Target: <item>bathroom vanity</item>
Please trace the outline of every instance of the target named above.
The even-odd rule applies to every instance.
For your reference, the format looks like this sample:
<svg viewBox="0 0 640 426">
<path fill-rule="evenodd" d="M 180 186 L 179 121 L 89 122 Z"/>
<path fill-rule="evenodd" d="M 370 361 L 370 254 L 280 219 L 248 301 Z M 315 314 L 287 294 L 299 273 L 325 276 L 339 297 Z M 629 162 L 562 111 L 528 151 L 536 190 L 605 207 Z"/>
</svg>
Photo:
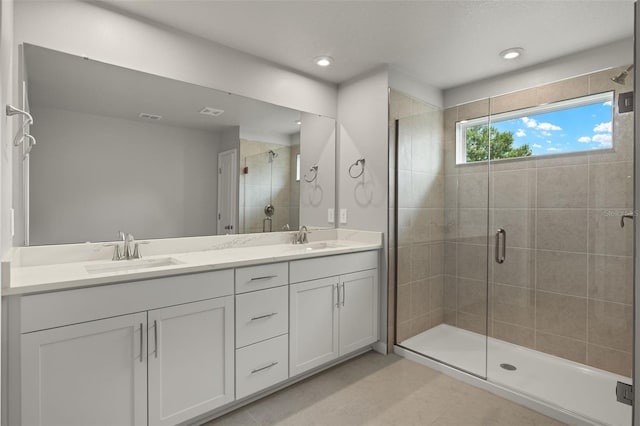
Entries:
<svg viewBox="0 0 640 426">
<path fill-rule="evenodd" d="M 7 334 L 9 424 L 122 425 L 167 425 L 199 423 L 212 418 L 368 349 L 378 340 L 379 260 L 382 234 L 337 230 L 314 231 L 313 243 L 292 245 L 288 233 L 253 236 L 202 237 L 195 239 L 159 240 L 144 247 L 150 255 L 141 260 L 117 261 L 91 258 L 110 254 L 96 244 L 64 246 L 53 247 L 16 248 L 10 271 L 11 286 L 2 290 L 8 320 L 3 322 Z M 169 252 L 170 242 L 182 252 Z"/>
</svg>

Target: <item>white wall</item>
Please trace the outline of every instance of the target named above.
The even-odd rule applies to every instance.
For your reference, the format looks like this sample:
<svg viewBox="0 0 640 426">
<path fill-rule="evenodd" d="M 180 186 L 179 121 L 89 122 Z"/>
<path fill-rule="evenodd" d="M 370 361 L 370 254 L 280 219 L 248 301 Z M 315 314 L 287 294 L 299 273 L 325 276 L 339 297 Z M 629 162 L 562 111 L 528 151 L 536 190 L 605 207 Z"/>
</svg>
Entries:
<svg viewBox="0 0 640 426">
<path fill-rule="evenodd" d="M 338 133 L 337 168 L 336 174 L 338 197 L 338 208 L 347 208 L 348 222 L 338 227 L 384 232 L 384 249 L 380 259 L 380 342 L 386 342 L 387 326 L 387 260 L 388 182 L 388 91 L 389 81 L 387 68 L 374 71 L 359 78 L 340 85 L 338 93 Z M 348 176 L 348 167 L 359 158 L 365 158 L 365 173 L 356 180 Z"/>
<path fill-rule="evenodd" d="M 10 211 L 12 204 L 12 156 L 13 150 L 12 143 L 14 129 L 18 128 L 15 124 L 20 123 L 19 118 L 5 116 L 4 109 L 6 104 L 15 102 L 14 94 L 16 92 L 14 77 L 14 23 L 13 19 L 14 11 L 14 5 L 13 0 L 0 2 L 0 105 L 3 111 L 0 121 L 0 137 L 1 141 L 0 152 L 0 256 L 3 256 L 12 245 L 12 238 L 10 226 Z"/>
<path fill-rule="evenodd" d="M 311 114 L 303 113 L 301 117 L 302 125 L 299 137 L 300 151 L 300 169 L 299 196 L 300 202 L 299 225 L 327 227 L 333 227 L 335 223 L 328 223 L 328 208 L 335 208 L 336 196 L 335 156 L 336 152 L 336 122 L 332 119 Z M 305 181 L 305 173 L 309 179 L 313 176 L 309 169 L 315 165 L 319 166 L 316 179 L 310 183 Z"/>
<path fill-rule="evenodd" d="M 190 129 L 54 109 L 32 107 L 38 120 L 32 127 L 32 134 L 39 140 L 31 155 L 31 215 L 30 219 L 31 241 L 33 245 L 115 240 L 118 229 L 132 233 L 137 239 L 208 235 L 216 235 L 217 197 L 217 155 L 219 148 L 219 135 Z"/>
<path fill-rule="evenodd" d="M 580 52 L 524 69 L 449 89 L 444 91 L 444 106 L 447 108 L 476 100 L 509 93 L 523 89 L 550 83 L 601 70 L 633 63 L 634 41 L 630 38 Z"/>
<path fill-rule="evenodd" d="M 235 183 L 236 200 L 239 202 L 239 187 L 240 165 L 240 129 L 238 125 L 221 133 L 220 146 L 220 152 L 236 149 L 236 168 L 237 172 Z M 236 216 L 234 225 L 234 233 L 237 233 L 239 229 L 239 216 L 238 209 L 236 206 Z"/>
<path fill-rule="evenodd" d="M 421 100 L 431 105 L 438 107 L 443 107 L 443 93 L 441 89 L 438 89 L 427 84 L 410 75 L 405 72 L 394 67 L 389 67 L 389 87 L 390 87 L 403 93 L 409 94 L 414 98 Z"/>
<path fill-rule="evenodd" d="M 70 1 L 27 1 L 17 3 L 15 9 L 15 43 L 25 42 L 141 71 L 238 94 L 299 110 L 335 117 L 336 113 L 336 87 L 295 73 L 258 58 L 227 47 L 161 26 L 128 17 L 88 2 Z"/>
</svg>

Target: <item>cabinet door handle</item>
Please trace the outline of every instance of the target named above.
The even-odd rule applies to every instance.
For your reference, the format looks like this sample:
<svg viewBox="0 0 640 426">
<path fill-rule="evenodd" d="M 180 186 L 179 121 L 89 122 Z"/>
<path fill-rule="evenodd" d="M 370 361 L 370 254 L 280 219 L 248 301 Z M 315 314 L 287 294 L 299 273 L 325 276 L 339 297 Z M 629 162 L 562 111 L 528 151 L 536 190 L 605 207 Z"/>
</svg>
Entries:
<svg viewBox="0 0 640 426">
<path fill-rule="evenodd" d="M 339 308 L 340 306 L 340 297 L 339 284 L 336 284 L 336 292 L 337 302 L 335 306 Z"/>
<path fill-rule="evenodd" d="M 343 282 L 342 287 L 342 305 L 344 308 L 345 304 L 345 299 L 346 301 L 345 292 L 345 285 Z"/>
<path fill-rule="evenodd" d="M 266 366 L 252 370 L 250 374 L 254 374 L 261 371 L 268 369 L 278 364 L 278 363 L 279 362 L 275 361 Z"/>
<path fill-rule="evenodd" d="M 143 355 L 143 323 L 141 323 L 139 324 L 140 330 L 140 362 L 142 363 L 144 362 Z"/>
<path fill-rule="evenodd" d="M 254 317 L 253 317 L 249 320 L 253 321 L 270 317 L 277 315 L 277 312 L 273 312 L 273 313 L 262 315 Z"/>
<path fill-rule="evenodd" d="M 279 275 L 266 275 L 268 276 L 253 277 L 249 280 L 252 281 L 264 280 L 269 279 L 275 278 Z"/>
<path fill-rule="evenodd" d="M 158 356 L 158 335 L 157 320 L 154 320 L 154 334 L 155 348 L 154 353 L 156 359 Z"/>
</svg>

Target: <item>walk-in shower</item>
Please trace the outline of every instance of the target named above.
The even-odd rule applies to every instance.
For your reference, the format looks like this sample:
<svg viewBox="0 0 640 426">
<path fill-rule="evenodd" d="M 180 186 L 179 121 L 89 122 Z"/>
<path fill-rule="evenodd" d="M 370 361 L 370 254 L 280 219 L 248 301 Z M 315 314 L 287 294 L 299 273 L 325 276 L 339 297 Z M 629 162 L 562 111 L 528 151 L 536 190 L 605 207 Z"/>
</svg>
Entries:
<svg viewBox="0 0 640 426">
<path fill-rule="evenodd" d="M 633 355 L 633 226 L 620 227 L 621 216 L 633 213 L 634 147 L 633 112 L 619 113 L 616 95 L 633 90 L 633 75 L 627 65 L 440 110 L 393 90 L 390 95 L 390 144 L 394 160 L 390 172 L 393 215 L 391 234 L 395 238 L 390 265 L 395 265 L 395 344 L 401 353 L 454 368 L 487 383 L 595 424 L 631 426 L 631 406 L 616 401 L 616 386 L 631 383 Z"/>
</svg>

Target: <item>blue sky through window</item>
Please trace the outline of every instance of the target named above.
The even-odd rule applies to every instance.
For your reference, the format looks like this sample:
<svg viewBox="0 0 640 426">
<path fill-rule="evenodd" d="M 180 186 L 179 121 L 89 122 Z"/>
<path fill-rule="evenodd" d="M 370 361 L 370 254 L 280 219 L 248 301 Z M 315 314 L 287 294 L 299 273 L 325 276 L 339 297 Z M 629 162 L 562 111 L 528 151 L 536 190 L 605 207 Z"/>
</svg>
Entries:
<svg viewBox="0 0 640 426">
<path fill-rule="evenodd" d="M 605 102 L 600 101 L 596 103 L 538 114 L 531 114 L 527 116 L 492 122 L 492 126 L 501 132 L 511 131 L 514 139 L 513 148 L 528 144 L 534 155 L 554 154 L 597 149 L 606 149 L 612 147 L 612 119 L 613 109 L 610 101 Z"/>
</svg>

